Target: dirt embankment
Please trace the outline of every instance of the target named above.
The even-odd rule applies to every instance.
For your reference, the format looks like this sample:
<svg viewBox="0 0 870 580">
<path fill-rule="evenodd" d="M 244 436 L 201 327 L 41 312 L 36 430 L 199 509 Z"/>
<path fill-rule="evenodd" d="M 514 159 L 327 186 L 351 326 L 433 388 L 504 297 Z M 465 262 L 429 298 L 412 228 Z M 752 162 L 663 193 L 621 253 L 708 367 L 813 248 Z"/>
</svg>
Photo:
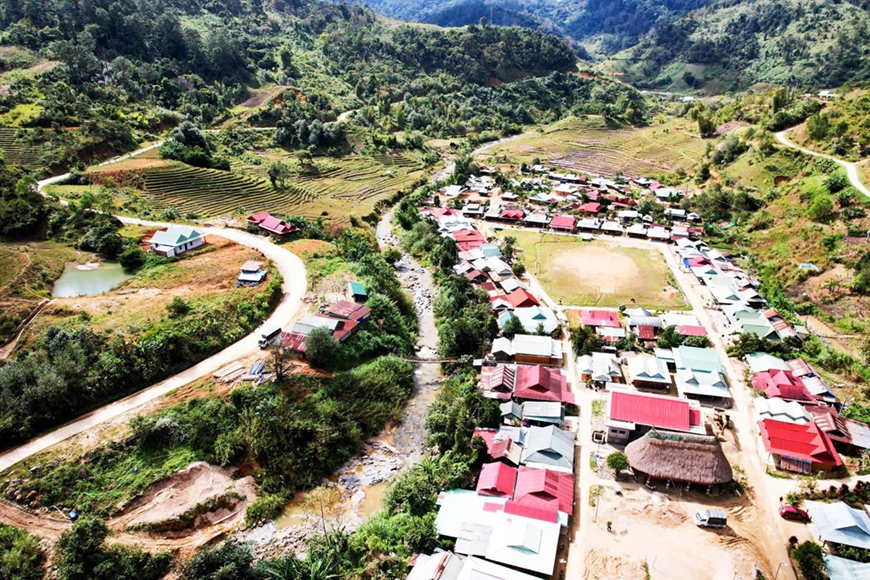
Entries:
<svg viewBox="0 0 870 580">
<path fill-rule="evenodd" d="M 114 533 L 107 541 L 125 545 L 137 545 L 150 552 L 171 551 L 183 557 L 191 555 L 200 547 L 221 537 L 236 528 L 243 519 L 247 507 L 256 497 L 256 487 L 252 478 L 232 479 L 228 470 L 200 462 L 196 462 L 165 480 L 153 485 L 127 507 L 121 515 L 106 522 Z M 0 521 L 21 528 L 38 537 L 54 542 L 72 525 L 70 521 L 50 514 L 33 512 L 5 500 L 0 500 Z M 147 530 L 165 530 L 159 535 Z"/>
</svg>

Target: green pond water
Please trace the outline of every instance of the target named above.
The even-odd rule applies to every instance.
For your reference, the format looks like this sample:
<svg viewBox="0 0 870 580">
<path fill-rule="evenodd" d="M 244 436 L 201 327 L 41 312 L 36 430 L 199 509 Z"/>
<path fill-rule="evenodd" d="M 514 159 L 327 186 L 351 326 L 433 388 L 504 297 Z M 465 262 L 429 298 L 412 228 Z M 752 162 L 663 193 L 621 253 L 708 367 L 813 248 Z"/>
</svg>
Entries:
<svg viewBox="0 0 870 580">
<path fill-rule="evenodd" d="M 71 263 L 66 264 L 63 274 L 54 284 L 52 295 L 57 298 L 96 295 L 110 290 L 132 276 L 124 272 L 120 264 L 116 262 L 101 262 L 98 268 L 85 270 L 78 269 L 77 264 Z"/>
</svg>

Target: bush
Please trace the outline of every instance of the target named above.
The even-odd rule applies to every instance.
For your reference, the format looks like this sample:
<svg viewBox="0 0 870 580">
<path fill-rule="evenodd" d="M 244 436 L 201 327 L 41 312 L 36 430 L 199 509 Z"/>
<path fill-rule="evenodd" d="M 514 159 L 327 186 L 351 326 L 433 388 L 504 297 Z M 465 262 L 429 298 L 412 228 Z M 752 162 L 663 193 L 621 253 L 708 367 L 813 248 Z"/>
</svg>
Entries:
<svg viewBox="0 0 870 580">
<path fill-rule="evenodd" d="M 825 563 L 823 559 L 823 551 L 820 545 L 811 541 L 800 543 L 792 552 L 792 556 L 797 562 L 801 572 L 805 580 L 825 580 L 827 577 Z"/>
<path fill-rule="evenodd" d="M 608 467 L 613 470 L 616 475 L 618 475 L 629 468 L 629 461 L 624 452 L 616 451 L 608 455 L 606 462 Z"/>
<path fill-rule="evenodd" d="M 176 318 L 185 316 L 190 312 L 191 308 L 188 302 L 179 296 L 175 296 L 172 300 L 166 307 L 166 308 L 169 313 L 170 318 Z"/>
<path fill-rule="evenodd" d="M 133 272 L 139 269 L 144 265 L 146 259 L 146 255 L 140 248 L 133 246 L 122 252 L 118 257 L 118 261 L 126 271 Z"/>
<path fill-rule="evenodd" d="M 311 331 L 306 340 L 306 357 L 311 366 L 318 368 L 325 368 L 339 365 L 337 358 L 341 347 L 340 343 L 336 340 L 328 329 L 322 328 L 318 328 Z"/>
<path fill-rule="evenodd" d="M 263 493 L 247 507 L 245 521 L 248 527 L 259 525 L 273 519 L 282 513 L 288 502 L 287 498 L 280 494 L 271 494 Z"/>
<path fill-rule="evenodd" d="M 39 546 L 39 540 L 22 530 L 8 526 L 0 523 L 0 580 L 40 580 L 43 576 L 42 565 L 45 556 Z"/>
</svg>

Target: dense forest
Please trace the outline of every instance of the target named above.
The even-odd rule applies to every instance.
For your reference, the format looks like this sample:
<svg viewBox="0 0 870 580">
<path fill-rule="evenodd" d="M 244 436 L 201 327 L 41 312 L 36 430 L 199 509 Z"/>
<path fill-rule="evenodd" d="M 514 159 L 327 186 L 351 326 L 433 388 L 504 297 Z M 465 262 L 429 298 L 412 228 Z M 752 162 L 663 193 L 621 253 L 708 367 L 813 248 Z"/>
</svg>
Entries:
<svg viewBox="0 0 870 580">
<path fill-rule="evenodd" d="M 423 22 L 446 26 L 462 26 L 476 23 L 482 18 L 491 19 L 492 24 L 530 27 L 571 39 L 582 55 L 590 54 L 600 56 L 616 52 L 633 46 L 658 23 L 668 21 L 707 4 L 707 0 L 667 0 L 658 2 L 646 0 L 569 0 L 565 2 L 549 1 L 526 3 L 513 0 L 506 2 L 479 0 L 454 0 L 446 3 L 428 4 L 405 0 L 368 0 L 368 4 L 382 14 L 399 19 Z"/>
<path fill-rule="evenodd" d="M 636 47 L 615 56 L 608 66 L 627 73 L 629 79 L 639 87 L 685 90 L 702 87 L 713 93 L 744 89 L 759 81 L 807 88 L 839 86 L 844 83 L 866 80 L 870 75 L 866 38 L 870 17 L 865 6 L 855 3 L 834 3 L 817 0 L 731 0 L 718 2 L 660 26 Z"/>
</svg>

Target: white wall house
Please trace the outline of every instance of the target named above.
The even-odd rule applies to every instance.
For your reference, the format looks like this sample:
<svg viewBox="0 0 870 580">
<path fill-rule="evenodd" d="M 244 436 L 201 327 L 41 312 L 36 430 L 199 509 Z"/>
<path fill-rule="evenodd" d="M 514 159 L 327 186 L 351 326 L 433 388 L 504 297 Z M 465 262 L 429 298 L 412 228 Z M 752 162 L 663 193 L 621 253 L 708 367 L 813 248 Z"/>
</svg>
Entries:
<svg viewBox="0 0 870 580">
<path fill-rule="evenodd" d="M 205 235 L 202 231 L 188 226 L 169 226 L 165 229 L 156 231 L 150 242 L 150 248 L 154 253 L 168 257 L 172 257 L 201 246 L 205 243 L 204 239 Z"/>
</svg>

